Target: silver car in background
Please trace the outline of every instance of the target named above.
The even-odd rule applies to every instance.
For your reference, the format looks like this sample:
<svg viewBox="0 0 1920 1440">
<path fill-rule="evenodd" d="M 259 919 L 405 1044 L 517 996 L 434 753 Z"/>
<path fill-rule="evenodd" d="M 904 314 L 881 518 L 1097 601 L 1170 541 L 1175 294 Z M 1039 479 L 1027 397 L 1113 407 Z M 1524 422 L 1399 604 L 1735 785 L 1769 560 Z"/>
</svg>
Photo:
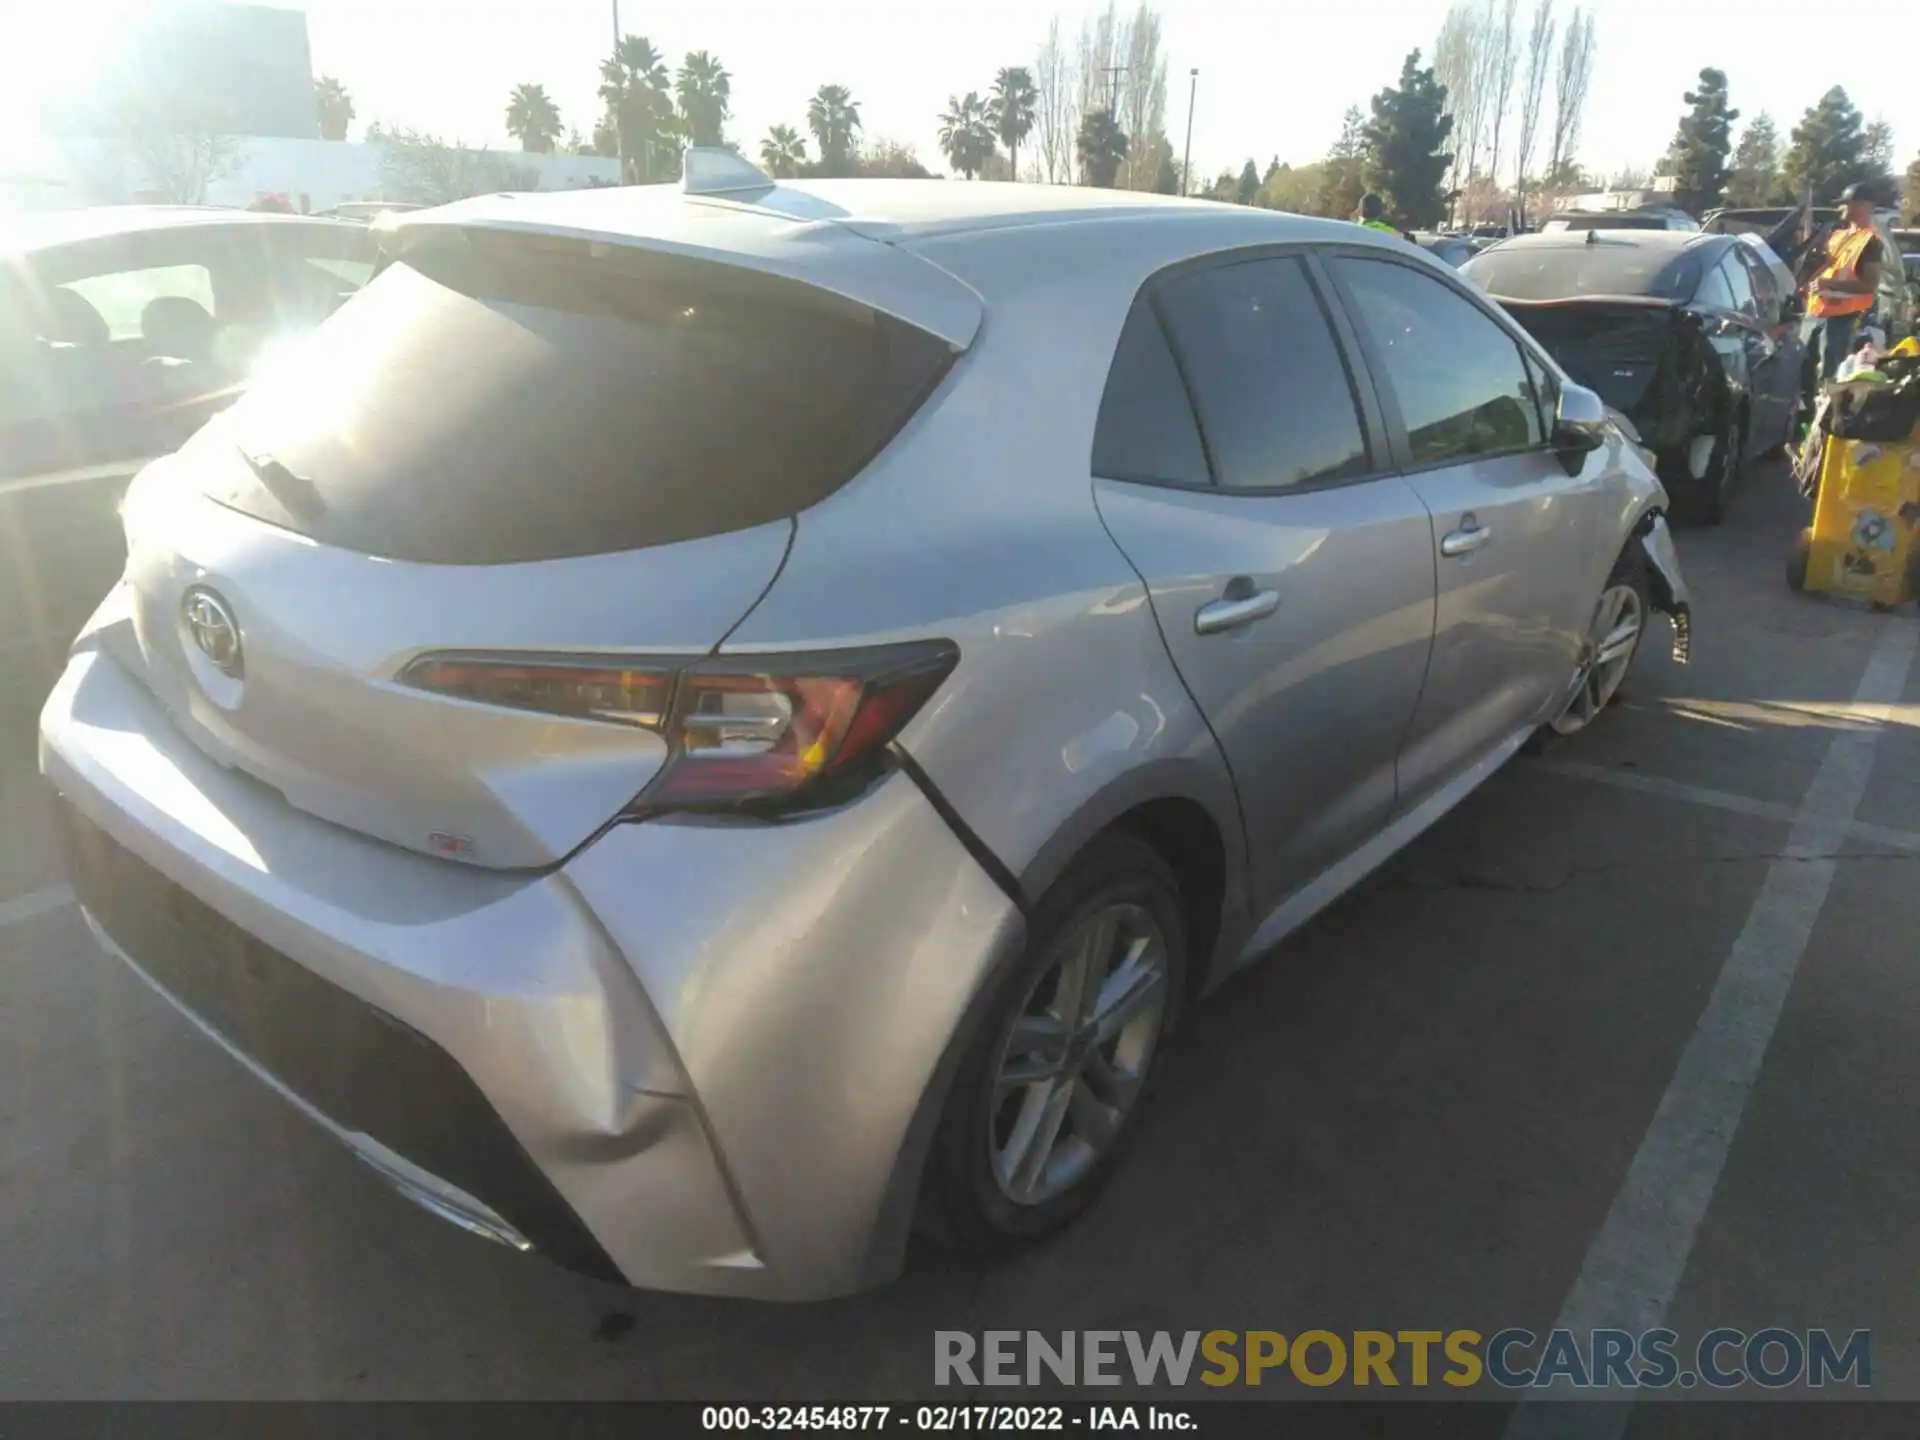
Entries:
<svg viewBox="0 0 1920 1440">
<path fill-rule="evenodd" d="M 1349 224 L 1089 188 L 881 181 L 782 183 L 695 151 L 685 186 L 493 197 L 396 219 L 383 271 L 290 359 L 128 495 L 129 568 L 84 632 L 42 717 L 41 766 L 62 797 L 73 882 L 100 941 L 409 1197 L 480 1234 L 633 1285 L 797 1300 L 839 1295 L 894 1276 L 916 1224 L 987 1255 L 1039 1239 L 1086 1206 L 1121 1154 L 1183 1006 L 1312 916 L 1486 779 L 1538 731 L 1577 732 L 1612 698 L 1657 608 L 1685 639 L 1688 606 L 1653 477 L 1589 394 L 1448 267 Z"/>
</svg>

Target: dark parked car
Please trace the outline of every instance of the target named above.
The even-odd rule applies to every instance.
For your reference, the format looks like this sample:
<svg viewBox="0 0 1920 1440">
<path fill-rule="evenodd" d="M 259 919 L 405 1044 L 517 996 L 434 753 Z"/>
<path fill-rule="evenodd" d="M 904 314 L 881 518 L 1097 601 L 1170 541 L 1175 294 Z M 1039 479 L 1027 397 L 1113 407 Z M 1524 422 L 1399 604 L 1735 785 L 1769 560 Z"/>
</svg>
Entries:
<svg viewBox="0 0 1920 1440">
<path fill-rule="evenodd" d="M 1520 236 L 1489 248 L 1461 268 L 1543 343 L 1573 378 L 1597 392 L 1632 422 L 1651 451 L 1679 514 L 1715 524 L 1745 463 L 1789 441 L 1797 412 L 1804 349 L 1790 271 L 1758 238 L 1693 232 L 1596 230 Z"/>
<path fill-rule="evenodd" d="M 1414 237 L 1417 244 L 1442 261 L 1457 268 L 1478 253 L 1478 246 L 1470 239 L 1462 235 L 1440 234 L 1416 232 Z"/>
<path fill-rule="evenodd" d="M 1842 220 L 1838 208 L 1817 206 L 1810 210 L 1811 234 L 1804 245 L 1797 238 L 1800 207 L 1724 208 L 1708 212 L 1701 225 L 1708 233 L 1758 235 L 1778 253 L 1803 283 L 1818 271 L 1828 234 Z M 1872 320 L 1893 344 L 1920 329 L 1920 288 L 1911 277 L 1908 265 L 1891 263 L 1891 256 L 1920 250 L 1920 246 L 1900 238 L 1917 233 L 1893 228 L 1898 213 L 1886 208 L 1876 213 L 1875 224 L 1889 258 L 1883 267 Z"/>
<path fill-rule="evenodd" d="M 1686 212 L 1672 206 L 1622 211 L 1568 211 L 1555 214 L 1540 226 L 1541 233 L 1574 231 L 1613 230 L 1697 231 L 1702 227 Z"/>
<path fill-rule="evenodd" d="M 365 225 L 290 215 L 196 207 L 105 207 L 12 216 L 0 221 L 0 551 L 0 612 L 12 620 L 0 645 L 0 682 L 19 678 L 25 669 L 54 673 L 69 641 L 125 564 L 117 505 L 128 481 L 148 460 L 172 452 L 211 415 L 231 402 L 278 343 L 315 325 L 368 279 L 377 253 Z"/>
</svg>

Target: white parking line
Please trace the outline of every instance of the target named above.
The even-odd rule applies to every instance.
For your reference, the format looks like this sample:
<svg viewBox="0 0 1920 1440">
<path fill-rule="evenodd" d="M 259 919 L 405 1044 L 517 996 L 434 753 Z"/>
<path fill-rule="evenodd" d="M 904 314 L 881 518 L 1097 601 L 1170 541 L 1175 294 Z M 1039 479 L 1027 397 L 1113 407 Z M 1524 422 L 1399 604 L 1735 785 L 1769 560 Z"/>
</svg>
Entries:
<svg viewBox="0 0 1920 1440">
<path fill-rule="evenodd" d="M 1889 708 L 1901 701 L 1920 636 L 1920 628 L 1904 620 L 1884 623 L 1853 700 L 1873 725 L 1836 734 L 1796 815 L 1783 858 L 1772 863 L 1697 1026 L 1554 1326 L 1584 1337 L 1598 1327 L 1638 1332 L 1660 1327 L 1678 1286 L 1814 925 L 1831 889 L 1836 860 L 1864 796 Z M 1505 1430 L 1506 1440 L 1619 1440 L 1631 1411 L 1620 1405 L 1569 1406 L 1528 1402 L 1515 1409 Z M 1541 1397 L 1629 1398 L 1632 1392 L 1577 1392 L 1558 1383 Z"/>
<path fill-rule="evenodd" d="M 0 902 L 0 929 L 58 910 L 72 903 L 74 899 L 72 891 L 67 886 L 56 886 L 32 892 Z"/>
<path fill-rule="evenodd" d="M 1801 816 L 1801 807 L 1759 799 L 1666 778 L 1615 769 L 1586 762 L 1545 759 L 1538 762 L 1536 768 L 1644 794 L 1725 810 L 1734 813 L 1791 824 Z M 1850 820 L 1844 826 L 1848 838 L 1901 850 L 1920 852 L 1920 833 Z"/>
</svg>

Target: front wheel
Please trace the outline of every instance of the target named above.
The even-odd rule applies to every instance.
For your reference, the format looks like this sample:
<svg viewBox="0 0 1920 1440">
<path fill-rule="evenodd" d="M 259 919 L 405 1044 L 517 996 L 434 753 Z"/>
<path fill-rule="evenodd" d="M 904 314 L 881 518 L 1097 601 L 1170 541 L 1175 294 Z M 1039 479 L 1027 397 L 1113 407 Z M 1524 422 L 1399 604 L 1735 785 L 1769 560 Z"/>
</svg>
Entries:
<svg viewBox="0 0 1920 1440">
<path fill-rule="evenodd" d="M 921 1202 L 930 1229 L 963 1248 L 991 1256 L 1009 1253 L 1061 1229 L 1090 1203 L 1112 1171 L 1150 1092 L 1179 1009 L 1186 976 L 1186 934 L 1177 880 L 1158 851 L 1135 835 L 1115 831 L 1093 842 L 1039 902 L 1030 923 L 1028 947 L 954 1078 L 931 1156 Z"/>
<path fill-rule="evenodd" d="M 1651 610 L 1651 587 L 1644 567 L 1631 552 L 1618 560 L 1599 597 L 1583 655 L 1581 674 L 1565 707 L 1549 725 L 1555 736 L 1569 736 L 1587 729 L 1616 697 L 1636 657 Z"/>
</svg>

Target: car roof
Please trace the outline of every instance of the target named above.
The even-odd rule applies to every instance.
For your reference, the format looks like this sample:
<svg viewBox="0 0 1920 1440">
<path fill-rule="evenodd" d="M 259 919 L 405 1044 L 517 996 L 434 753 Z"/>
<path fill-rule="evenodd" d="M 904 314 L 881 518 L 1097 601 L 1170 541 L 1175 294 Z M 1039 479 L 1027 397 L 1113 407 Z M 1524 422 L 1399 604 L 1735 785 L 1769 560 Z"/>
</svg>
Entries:
<svg viewBox="0 0 1920 1440">
<path fill-rule="evenodd" d="M 18 256 L 115 236 L 209 225 L 340 225 L 346 223 L 319 217 L 208 206 L 150 206 L 104 206 L 13 214 L 0 219 L 0 255 Z"/>
<path fill-rule="evenodd" d="M 663 215 L 701 206 L 720 207 L 803 223 L 825 222 L 842 225 L 874 238 L 903 239 L 1082 219 L 1159 216 L 1174 212 L 1215 213 L 1219 203 L 1097 187 L 902 179 L 827 179 L 779 182 L 731 193 L 690 194 L 671 184 L 480 196 L 434 212 L 464 223 L 643 238 L 656 234 Z"/>
<path fill-rule="evenodd" d="M 1100 188 L 933 180 L 854 179 L 753 183 L 731 193 L 692 193 L 672 184 L 483 196 L 374 222 L 403 248 L 410 237 L 445 227 L 517 232 L 596 244 L 612 243 L 742 266 L 825 288 L 928 330 L 963 348 L 972 341 L 990 293 L 1016 287 L 1028 273 L 1022 253 L 1070 233 L 1081 254 L 1079 274 L 1108 276 L 1130 296 L 1144 275 L 1180 260 L 1241 246 L 1313 241 L 1398 247 L 1403 253 L 1424 254 L 1401 239 L 1352 224 L 1228 204 Z M 1097 243 L 1083 231 L 1099 226 Z M 962 264 L 955 247 L 972 252 Z"/>
</svg>

